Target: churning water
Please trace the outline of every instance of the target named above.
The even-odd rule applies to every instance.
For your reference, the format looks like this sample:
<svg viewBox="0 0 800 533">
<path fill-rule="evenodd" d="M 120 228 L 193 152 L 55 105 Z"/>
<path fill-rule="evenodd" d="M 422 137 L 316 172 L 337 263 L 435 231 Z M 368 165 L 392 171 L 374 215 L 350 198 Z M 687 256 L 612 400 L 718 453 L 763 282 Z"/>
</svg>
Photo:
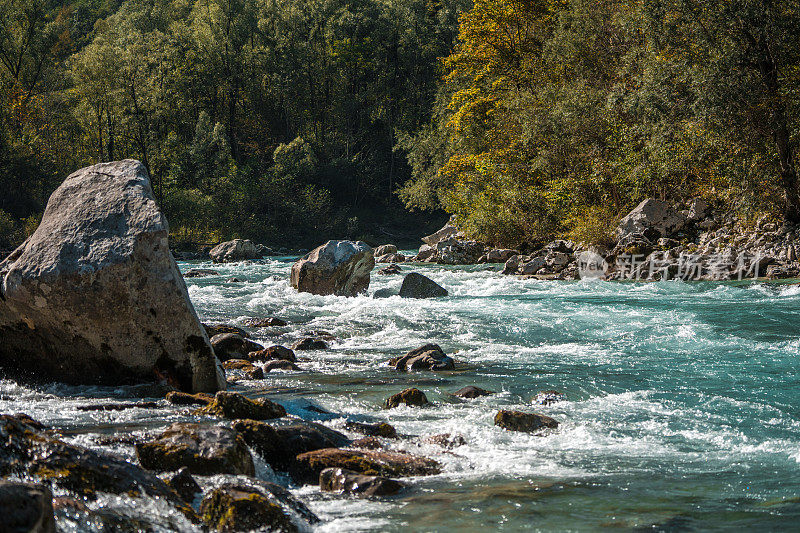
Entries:
<svg viewBox="0 0 800 533">
<path fill-rule="evenodd" d="M 238 382 L 234 389 L 273 398 L 290 412 L 341 430 L 345 419 L 389 421 L 406 437 L 391 446 L 436 459 L 445 466 L 441 475 L 408 479 L 411 488 L 392 500 L 364 500 L 323 493 L 311 486 L 293 488 L 323 520 L 318 531 L 364 531 L 609 530 L 761 530 L 796 529 L 800 523 L 800 285 L 751 283 L 629 283 L 536 281 L 503 276 L 492 267 L 403 266 L 404 270 L 424 273 L 451 291 L 448 298 L 425 300 L 370 297 L 379 288 L 399 288 L 403 276 L 373 276 L 368 295 L 352 298 L 298 294 L 288 284 L 288 274 L 293 258 L 275 258 L 263 264 L 215 265 L 181 263 L 182 269 L 200 266 L 218 269 L 220 276 L 187 280 L 191 298 L 204 322 L 241 324 L 249 317 L 277 316 L 290 322 L 288 327 L 252 330 L 255 341 L 288 344 L 310 330 L 327 330 L 337 338 L 326 351 L 298 352 L 303 373 L 269 373 L 266 380 Z M 63 429 L 76 442 L 96 447 L 110 434 L 143 434 L 193 416 L 173 406 L 112 412 L 85 412 L 79 405 L 149 392 L 146 388 L 26 387 L 4 380 L 0 385 L 0 412 L 22 412 Z M 385 361 L 427 342 L 436 342 L 458 362 L 455 373 L 394 372 Z M 497 409 L 514 409 L 551 415 L 561 423 L 557 431 L 541 436 L 505 431 L 492 425 Z M 412 385 L 424 391 L 434 405 L 426 408 L 381 409 L 384 398 Z M 421 439 L 439 433 L 460 433 L 468 442 L 448 452 Z M 493 396 L 463 401 L 449 395 L 467 384 L 498 392 Z M 537 392 L 550 389 L 563 392 L 568 400 L 547 406 L 531 404 Z M 154 502 L 141 507 L 123 499 L 114 504 L 127 513 L 167 513 Z M 118 442 L 103 448 L 133 459 L 132 447 Z M 174 515 L 162 523 L 166 529 L 191 527 Z M 260 475 L 271 479 L 275 475 L 263 464 Z M 233 275 L 243 283 L 225 283 Z"/>
</svg>

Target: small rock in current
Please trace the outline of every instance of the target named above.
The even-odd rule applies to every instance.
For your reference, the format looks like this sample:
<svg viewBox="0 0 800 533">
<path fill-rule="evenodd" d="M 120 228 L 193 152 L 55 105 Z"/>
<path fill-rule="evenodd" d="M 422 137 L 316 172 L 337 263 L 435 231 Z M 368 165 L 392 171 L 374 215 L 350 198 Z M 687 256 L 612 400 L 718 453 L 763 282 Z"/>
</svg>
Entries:
<svg viewBox="0 0 800 533">
<path fill-rule="evenodd" d="M 402 404 L 409 406 L 423 406 L 429 403 L 424 393 L 416 388 L 409 388 L 388 398 L 385 402 L 385 408 L 395 408 Z"/>
</svg>

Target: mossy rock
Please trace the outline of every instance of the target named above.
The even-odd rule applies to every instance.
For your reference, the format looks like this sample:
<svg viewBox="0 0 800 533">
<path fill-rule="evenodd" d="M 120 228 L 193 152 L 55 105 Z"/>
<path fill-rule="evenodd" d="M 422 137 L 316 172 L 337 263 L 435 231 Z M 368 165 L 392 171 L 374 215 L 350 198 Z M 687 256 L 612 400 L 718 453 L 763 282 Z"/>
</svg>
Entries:
<svg viewBox="0 0 800 533">
<path fill-rule="evenodd" d="M 397 438 L 398 436 L 395 427 L 390 424 L 384 422 L 376 423 L 364 423 L 349 421 L 344 424 L 346 429 L 368 436 L 390 438 Z"/>
<path fill-rule="evenodd" d="M 229 428 L 188 423 L 174 423 L 153 441 L 136 445 L 136 453 L 142 466 L 147 469 L 161 472 L 177 470 L 186 466 L 192 474 L 201 475 L 227 474 L 254 475 L 255 470 L 251 454 L 245 442 L 239 434 Z"/>
<path fill-rule="evenodd" d="M 298 528 L 284 511 L 281 506 L 270 501 L 268 497 L 251 487 L 226 485 L 212 490 L 203 500 L 200 506 L 200 513 L 204 523 L 214 530 L 222 532 L 238 532 L 266 528 L 271 531 L 289 532 L 297 532 Z"/>
<path fill-rule="evenodd" d="M 404 404 L 408 406 L 423 406 L 429 403 L 429 402 L 425 394 L 417 388 L 409 388 L 386 399 L 385 404 L 385 408 L 394 408 Z"/>
<path fill-rule="evenodd" d="M 215 396 L 213 401 L 205 407 L 197 410 L 197 414 L 213 415 L 231 419 L 245 419 L 262 420 L 280 418 L 287 415 L 285 409 L 280 405 L 265 398 L 260 398 L 252 400 L 238 393 L 224 391 L 220 391 Z"/>
<path fill-rule="evenodd" d="M 537 432 L 548 429 L 554 429 L 558 427 L 558 422 L 553 418 L 535 413 L 526 413 L 518 411 L 502 410 L 496 414 L 494 421 L 495 425 L 511 431 L 528 432 Z"/>
<path fill-rule="evenodd" d="M 403 453 L 369 450 L 357 450 L 328 448 L 305 453 L 297 456 L 295 465 L 290 473 L 295 481 L 302 483 L 317 483 L 321 472 L 327 468 L 341 468 L 365 475 L 395 477 L 431 475 L 439 473 L 442 469 L 437 461 L 426 458 Z"/>
</svg>

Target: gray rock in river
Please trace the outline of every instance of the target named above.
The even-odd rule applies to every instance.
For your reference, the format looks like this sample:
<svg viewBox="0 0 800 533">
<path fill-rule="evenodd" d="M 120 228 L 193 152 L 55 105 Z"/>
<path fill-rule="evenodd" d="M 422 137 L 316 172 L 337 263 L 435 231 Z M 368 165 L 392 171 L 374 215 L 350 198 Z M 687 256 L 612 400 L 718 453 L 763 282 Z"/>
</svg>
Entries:
<svg viewBox="0 0 800 533">
<path fill-rule="evenodd" d="M 221 243 L 210 250 L 209 255 L 214 263 L 224 263 L 248 260 L 260 259 L 264 254 L 252 241 L 245 239 L 234 239 L 234 240 Z"/>
<path fill-rule="evenodd" d="M 21 532 L 46 533 L 55 533 L 55 522 L 53 510 L 53 499 L 52 492 L 44 485 L 14 481 L 0 480 L 0 516 L 2 516 L 2 523 L 0 531 L 11 533 Z"/>
<path fill-rule="evenodd" d="M 528 433 L 536 432 L 547 429 L 554 429 L 558 427 L 558 422 L 553 418 L 535 413 L 526 413 L 518 411 L 502 410 L 496 414 L 494 421 L 495 425 L 511 431 L 530 432 Z"/>
<path fill-rule="evenodd" d="M 420 274 L 412 272 L 405 276 L 399 294 L 402 298 L 427 298 L 448 296 L 448 291 L 429 278 Z"/>
<path fill-rule="evenodd" d="M 219 360 L 222 361 L 235 358 L 237 359 L 246 358 L 249 353 L 262 350 L 263 346 L 255 342 L 249 340 L 236 333 L 221 333 L 212 337 L 210 341 Z"/>
<path fill-rule="evenodd" d="M 436 344 L 430 343 L 409 352 L 395 362 L 395 369 L 400 371 L 419 370 L 442 371 L 455 369 L 455 364 L 453 359 L 446 355 L 440 347 Z"/>
<path fill-rule="evenodd" d="M 331 240 L 311 251 L 292 266 L 290 277 L 291 285 L 299 291 L 322 295 L 355 296 L 368 288 L 370 280 L 370 274 L 375 264 L 373 250 L 366 243 L 359 241 L 337 241 Z"/>
<path fill-rule="evenodd" d="M 320 473 L 320 489 L 324 491 L 354 494 L 361 497 L 373 497 L 393 495 L 403 489 L 405 485 L 398 481 L 382 476 L 373 476 L 361 474 L 342 468 L 327 468 Z"/>
<path fill-rule="evenodd" d="M 127 160 L 90 166 L 71 174 L 51 196 L 37 231 L 0 264 L 0 366 L 31 374 L 35 378 L 82 384 L 112 384 L 168 378 L 187 391 L 214 391 L 226 388 L 225 377 L 190 301 L 184 281 L 169 250 L 167 221 L 157 207 L 145 167 L 138 161 Z"/>
</svg>

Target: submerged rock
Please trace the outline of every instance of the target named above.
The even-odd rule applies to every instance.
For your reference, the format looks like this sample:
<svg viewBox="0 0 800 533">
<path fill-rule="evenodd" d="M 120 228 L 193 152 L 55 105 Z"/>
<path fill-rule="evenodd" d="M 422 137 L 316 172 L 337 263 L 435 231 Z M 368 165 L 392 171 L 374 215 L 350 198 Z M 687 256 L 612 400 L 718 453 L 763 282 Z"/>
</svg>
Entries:
<svg viewBox="0 0 800 533">
<path fill-rule="evenodd" d="M 0 415 L 0 433 L 3 445 L 0 449 L 0 476 L 25 475 L 60 488 L 71 491 L 88 498 L 95 498 L 98 492 L 103 492 L 137 497 L 143 494 L 162 499 L 175 507 L 190 519 L 196 519 L 194 512 L 162 480 L 138 466 L 117 457 L 100 453 L 90 449 L 64 442 L 44 432 L 41 432 L 9 415 Z"/>
<path fill-rule="evenodd" d="M 165 398 L 169 403 L 177 405 L 207 405 L 214 401 L 214 396 L 210 394 L 204 393 L 191 394 L 178 391 L 172 391 L 167 393 Z"/>
<path fill-rule="evenodd" d="M 224 263 L 260 259 L 263 254 L 252 241 L 244 239 L 234 239 L 234 240 L 221 243 L 210 250 L 209 254 L 213 262 L 218 263 Z"/>
<path fill-rule="evenodd" d="M 248 419 L 261 420 L 279 418 L 286 416 L 286 411 L 282 406 L 265 398 L 260 398 L 252 400 L 238 393 L 221 391 L 215 396 L 213 401 L 206 406 L 197 410 L 197 414 L 203 414 L 214 415 L 230 419 Z"/>
<path fill-rule="evenodd" d="M 533 402 L 538 404 L 545 405 L 550 405 L 550 404 L 566 400 L 566 396 L 562 393 L 558 391 L 552 390 L 542 391 L 538 393 L 533 400 Z"/>
<path fill-rule="evenodd" d="M 373 476 L 365 475 L 341 468 L 329 468 L 321 471 L 319 481 L 321 490 L 331 492 L 348 493 L 363 497 L 370 497 L 387 496 L 396 494 L 404 488 L 405 484 L 383 476 Z"/>
<path fill-rule="evenodd" d="M 397 438 L 398 436 L 395 427 L 390 424 L 384 422 L 376 423 L 363 423 L 352 421 L 347 421 L 345 424 L 345 428 L 351 431 L 370 436 L 374 436 L 388 438 Z"/>
<path fill-rule="evenodd" d="M 370 274 L 375 264 L 372 248 L 360 241 L 330 241 L 312 251 L 294 264 L 291 271 L 291 285 L 299 291 L 322 295 L 355 296 L 368 288 L 370 280 Z"/>
<path fill-rule="evenodd" d="M 188 467 L 181 467 L 179 470 L 163 478 L 164 482 L 178 494 L 182 499 L 188 503 L 193 503 L 196 494 L 203 491 L 192 476 Z"/>
<path fill-rule="evenodd" d="M 283 320 L 279 319 L 275 317 L 268 317 L 266 318 L 255 318 L 249 319 L 245 321 L 245 325 L 252 328 L 277 327 L 282 327 L 287 326 L 287 322 Z"/>
<path fill-rule="evenodd" d="M 289 424 L 275 425 L 253 420 L 237 420 L 233 427 L 256 452 L 263 457 L 266 462 L 275 468 L 281 470 L 288 470 L 295 462 L 297 455 L 311 451 L 328 448 L 336 448 L 347 445 L 351 442 L 345 435 L 319 424 L 303 421 L 296 421 Z"/>
<path fill-rule="evenodd" d="M 235 431 L 219 426 L 204 426 L 192 423 L 175 423 L 170 426 L 153 441 L 135 445 L 136 453 L 141 465 L 146 469 L 163 472 L 177 470 L 186 466 L 191 473 L 200 475 L 231 474 L 252 476 L 255 472 L 253 460 L 245 442 Z"/>
<path fill-rule="evenodd" d="M 446 355 L 440 347 L 436 344 L 430 343 L 409 352 L 404 356 L 397 360 L 395 366 L 396 370 L 404 371 L 415 370 L 425 370 L 436 371 L 455 370 L 455 365 L 454 360 Z"/>
<path fill-rule="evenodd" d="M 55 523 L 52 492 L 45 485 L 14 481 L 0 480 L 0 514 L 2 523 L 0 531 L 11 533 L 55 533 Z"/>
<path fill-rule="evenodd" d="M 391 275 L 398 274 L 402 271 L 401 267 L 394 263 L 393 263 L 377 271 L 378 274 L 383 275 Z M 380 291 L 385 289 L 379 289 Z"/>
<path fill-rule="evenodd" d="M 210 269 L 191 269 L 182 275 L 185 278 L 195 278 L 213 276 L 217 276 L 221 274 L 218 271 Z"/>
<path fill-rule="evenodd" d="M 449 449 L 468 444 L 464 436 L 460 434 L 443 433 L 443 434 L 432 435 L 424 439 L 425 443 L 433 444 Z"/>
<path fill-rule="evenodd" d="M 495 425 L 511 431 L 530 432 L 535 432 L 546 429 L 554 429 L 558 427 L 558 422 L 554 419 L 547 416 L 534 413 L 526 413 L 518 411 L 502 410 L 496 414 L 494 421 Z"/>
<path fill-rule="evenodd" d="M 448 296 L 448 291 L 429 278 L 420 274 L 412 272 L 406 275 L 403 281 L 399 294 L 402 298 L 428 298 Z"/>
<path fill-rule="evenodd" d="M 249 486 L 235 485 L 223 485 L 212 490 L 203 499 L 200 506 L 200 513 L 205 524 L 214 530 L 227 533 L 266 529 L 272 531 L 291 533 L 300 531 L 280 505 L 271 501 L 263 492 Z"/>
<path fill-rule="evenodd" d="M 423 406 L 429 403 L 424 393 L 416 388 L 408 388 L 386 399 L 385 404 L 385 408 L 395 408 L 402 404 L 409 406 Z"/>
<path fill-rule="evenodd" d="M 290 361 L 282 360 L 272 360 L 266 362 L 263 367 L 263 371 L 267 373 L 278 370 L 285 371 L 301 371 L 303 370 L 294 363 Z"/>
<path fill-rule="evenodd" d="M 495 393 L 476 386 L 466 386 L 452 394 L 456 395 L 455 396 L 463 398 L 472 399 L 479 397 L 490 395 Z"/>
<path fill-rule="evenodd" d="M 168 225 L 155 203 L 146 169 L 139 161 L 127 160 L 90 166 L 71 174 L 51 196 L 38 229 L 16 250 L 0 264 L 0 367 L 29 373 L 37 379 L 80 384 L 115 384 L 169 379 L 183 390 L 212 392 L 226 387 L 224 375 L 190 301 L 185 284 L 168 247 Z"/>
<path fill-rule="evenodd" d="M 369 450 L 358 450 L 327 448 L 297 455 L 297 461 L 290 473 L 298 483 L 317 483 L 321 472 L 328 468 L 343 468 L 361 474 L 394 477 L 431 475 L 438 474 L 441 470 L 439 463 L 435 460 L 403 453 Z"/>
<path fill-rule="evenodd" d="M 262 368 L 258 367 L 248 360 L 240 359 L 229 359 L 223 363 L 223 367 L 227 370 L 241 370 L 247 377 L 249 379 L 255 380 L 264 378 L 264 371 Z"/>
<path fill-rule="evenodd" d="M 248 359 L 252 361 L 262 361 L 281 360 L 293 362 L 296 362 L 296 356 L 292 350 L 280 345 L 274 345 L 258 351 L 250 352 L 248 355 Z"/>
<path fill-rule="evenodd" d="M 292 349 L 300 351 L 305 350 L 323 350 L 328 348 L 328 344 L 324 340 L 316 338 L 306 338 L 296 342 L 292 345 Z"/>
<path fill-rule="evenodd" d="M 245 359 L 250 352 L 259 351 L 263 348 L 260 344 L 249 340 L 236 333 L 222 333 L 211 337 L 211 343 L 215 352 L 220 361 L 224 361 L 230 359 Z"/>
</svg>

